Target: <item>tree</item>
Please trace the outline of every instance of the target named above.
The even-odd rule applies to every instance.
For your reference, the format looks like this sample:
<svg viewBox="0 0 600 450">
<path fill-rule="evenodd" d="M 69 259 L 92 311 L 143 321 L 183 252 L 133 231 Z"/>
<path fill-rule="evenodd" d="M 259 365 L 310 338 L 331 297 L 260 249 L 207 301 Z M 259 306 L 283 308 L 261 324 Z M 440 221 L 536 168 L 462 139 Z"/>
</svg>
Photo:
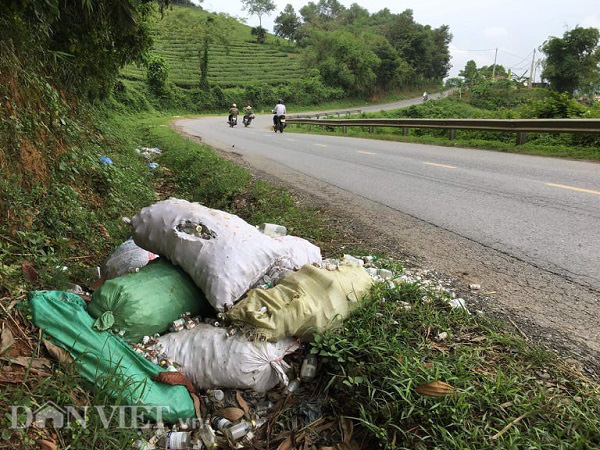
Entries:
<svg viewBox="0 0 600 450">
<path fill-rule="evenodd" d="M 546 56 L 543 66 L 542 78 L 547 79 L 550 83 L 551 88 L 559 92 L 566 92 L 571 96 L 576 89 L 587 91 L 600 81 L 599 67 L 600 59 L 600 47 L 598 46 L 600 38 L 600 31 L 595 28 L 587 28 L 577 27 L 572 30 L 565 32 L 562 38 L 550 37 L 543 45 L 541 49 Z"/>
<path fill-rule="evenodd" d="M 469 84 L 475 80 L 478 75 L 478 69 L 475 60 L 469 60 L 466 64 L 464 69 L 459 72 L 459 76 L 464 78 L 466 83 Z"/>
<path fill-rule="evenodd" d="M 299 27 L 300 27 L 300 20 L 291 4 L 287 4 L 282 12 L 276 17 L 275 22 L 274 31 L 276 35 L 283 37 L 291 41 L 294 41 Z"/>
<path fill-rule="evenodd" d="M 243 8 L 244 10 L 248 11 L 249 15 L 257 15 L 259 19 L 259 28 L 262 28 L 262 15 L 270 15 L 272 11 L 276 10 L 276 6 L 273 0 L 242 0 Z"/>
</svg>

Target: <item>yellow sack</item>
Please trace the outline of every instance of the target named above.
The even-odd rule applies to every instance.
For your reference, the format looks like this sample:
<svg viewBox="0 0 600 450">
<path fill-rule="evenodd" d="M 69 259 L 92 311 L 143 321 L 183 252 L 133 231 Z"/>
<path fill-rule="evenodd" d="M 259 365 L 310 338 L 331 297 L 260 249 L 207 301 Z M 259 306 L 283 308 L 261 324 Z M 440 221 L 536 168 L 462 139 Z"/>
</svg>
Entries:
<svg viewBox="0 0 600 450">
<path fill-rule="evenodd" d="M 257 289 L 249 291 L 247 297 L 240 301 L 223 316 L 233 324 L 245 329 L 250 328 L 257 337 L 278 342 L 281 338 L 294 336 L 305 340 L 311 340 L 313 335 L 333 328 L 341 324 L 360 303 L 368 293 L 372 284 L 371 278 L 363 268 L 345 265 L 334 271 L 317 268 L 306 264 L 301 270 L 288 276 L 275 287 L 267 290 Z"/>
</svg>

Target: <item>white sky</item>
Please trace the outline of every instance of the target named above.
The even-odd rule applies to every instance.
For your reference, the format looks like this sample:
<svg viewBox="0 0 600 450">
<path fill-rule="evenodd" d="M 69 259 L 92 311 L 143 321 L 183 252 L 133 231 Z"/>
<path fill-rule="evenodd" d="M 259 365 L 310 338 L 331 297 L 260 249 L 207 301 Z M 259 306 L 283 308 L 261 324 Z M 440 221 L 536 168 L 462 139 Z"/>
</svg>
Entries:
<svg viewBox="0 0 600 450">
<path fill-rule="evenodd" d="M 355 2 L 374 13 L 386 7 L 396 14 L 406 9 L 413 9 L 416 22 L 437 27 L 443 24 L 448 24 L 454 37 L 450 45 L 452 56 L 450 76 L 456 76 L 468 60 L 473 59 L 479 66 L 492 64 L 494 59 L 494 48 L 499 47 L 498 63 L 520 74 L 526 71 L 531 63 L 532 51 L 540 46 L 549 35 L 560 36 L 567 30 L 578 26 L 600 28 L 600 0 L 402 0 L 365 0 L 359 1 L 340 0 L 346 7 Z M 247 25 L 258 26 L 258 17 L 247 17 L 240 0 L 204 0 L 203 9 L 218 12 L 225 12 L 234 16 L 247 19 Z M 274 0 L 278 10 L 268 17 L 263 17 L 263 26 L 272 32 L 274 19 L 287 3 L 291 3 L 297 11 L 309 0 Z"/>
</svg>

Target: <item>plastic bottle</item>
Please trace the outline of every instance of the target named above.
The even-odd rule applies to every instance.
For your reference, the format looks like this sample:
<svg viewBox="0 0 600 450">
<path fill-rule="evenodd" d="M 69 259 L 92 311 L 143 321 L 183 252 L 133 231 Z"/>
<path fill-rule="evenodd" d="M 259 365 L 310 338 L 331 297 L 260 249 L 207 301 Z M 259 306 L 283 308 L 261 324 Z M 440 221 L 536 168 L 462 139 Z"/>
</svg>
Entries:
<svg viewBox="0 0 600 450">
<path fill-rule="evenodd" d="M 211 419 L 211 425 L 215 428 L 220 431 L 223 431 L 228 428 L 232 426 L 232 422 L 224 417 L 216 416 Z"/>
<path fill-rule="evenodd" d="M 271 237 L 276 237 L 283 236 L 287 235 L 287 230 L 285 226 L 275 224 L 267 223 L 263 223 L 259 225 L 258 224 L 257 229 L 264 234 Z"/>
<path fill-rule="evenodd" d="M 227 428 L 225 432 L 230 439 L 235 442 L 239 440 L 243 437 L 253 428 L 254 424 L 248 421 L 243 421 L 228 428 Z"/>
<path fill-rule="evenodd" d="M 258 416 L 262 416 L 266 414 L 274 407 L 273 403 L 267 400 L 268 401 L 262 401 L 258 403 L 256 409 L 256 413 Z"/>
<path fill-rule="evenodd" d="M 132 449 L 137 450 L 149 450 L 154 448 L 154 447 L 150 445 L 147 441 L 139 439 L 133 443 Z"/>
<path fill-rule="evenodd" d="M 209 399 L 213 402 L 221 402 L 225 399 L 224 392 L 221 390 L 216 389 L 218 390 L 207 390 L 207 395 Z"/>
<path fill-rule="evenodd" d="M 200 428 L 199 428 L 198 432 L 202 441 L 202 442 L 207 449 L 213 449 L 218 446 L 217 442 L 216 435 L 210 424 L 206 423 Z"/>
<path fill-rule="evenodd" d="M 296 379 L 294 380 L 292 380 L 284 390 L 285 395 L 286 394 L 290 394 L 296 392 L 300 387 L 300 380 Z"/>
<path fill-rule="evenodd" d="M 304 381 L 311 380 L 316 376 L 317 368 L 317 359 L 316 355 L 311 354 L 307 355 L 302 364 L 300 374 L 300 378 Z"/>
<path fill-rule="evenodd" d="M 190 449 L 192 446 L 191 432 L 169 432 L 161 437 L 158 442 L 158 447 L 176 450 L 185 449 Z"/>
</svg>

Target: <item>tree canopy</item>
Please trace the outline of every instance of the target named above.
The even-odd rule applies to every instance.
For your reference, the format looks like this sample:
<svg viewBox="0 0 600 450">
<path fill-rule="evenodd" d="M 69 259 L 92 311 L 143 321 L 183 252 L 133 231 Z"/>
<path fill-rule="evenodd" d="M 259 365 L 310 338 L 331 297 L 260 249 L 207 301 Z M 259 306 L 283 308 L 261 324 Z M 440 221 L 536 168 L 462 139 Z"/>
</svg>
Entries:
<svg viewBox="0 0 600 450">
<path fill-rule="evenodd" d="M 273 0 L 242 0 L 243 8 L 245 10 L 251 15 L 256 15 L 259 19 L 259 28 L 262 28 L 262 15 L 269 15 L 277 8 Z"/>
<path fill-rule="evenodd" d="M 300 20 L 296 12 L 291 4 L 287 4 L 283 11 L 276 17 L 275 22 L 274 31 L 276 35 L 283 37 L 291 41 L 295 40 L 298 29 L 300 26 Z"/>
<path fill-rule="evenodd" d="M 561 92 L 565 92 L 572 95 L 575 90 L 590 91 L 600 86 L 600 49 L 599 45 L 600 37 L 600 31 L 595 28 L 587 28 L 577 27 L 564 33 L 563 37 L 550 37 L 541 48 L 546 56 L 543 66 L 542 78 L 548 80 L 552 89 Z"/>
</svg>

